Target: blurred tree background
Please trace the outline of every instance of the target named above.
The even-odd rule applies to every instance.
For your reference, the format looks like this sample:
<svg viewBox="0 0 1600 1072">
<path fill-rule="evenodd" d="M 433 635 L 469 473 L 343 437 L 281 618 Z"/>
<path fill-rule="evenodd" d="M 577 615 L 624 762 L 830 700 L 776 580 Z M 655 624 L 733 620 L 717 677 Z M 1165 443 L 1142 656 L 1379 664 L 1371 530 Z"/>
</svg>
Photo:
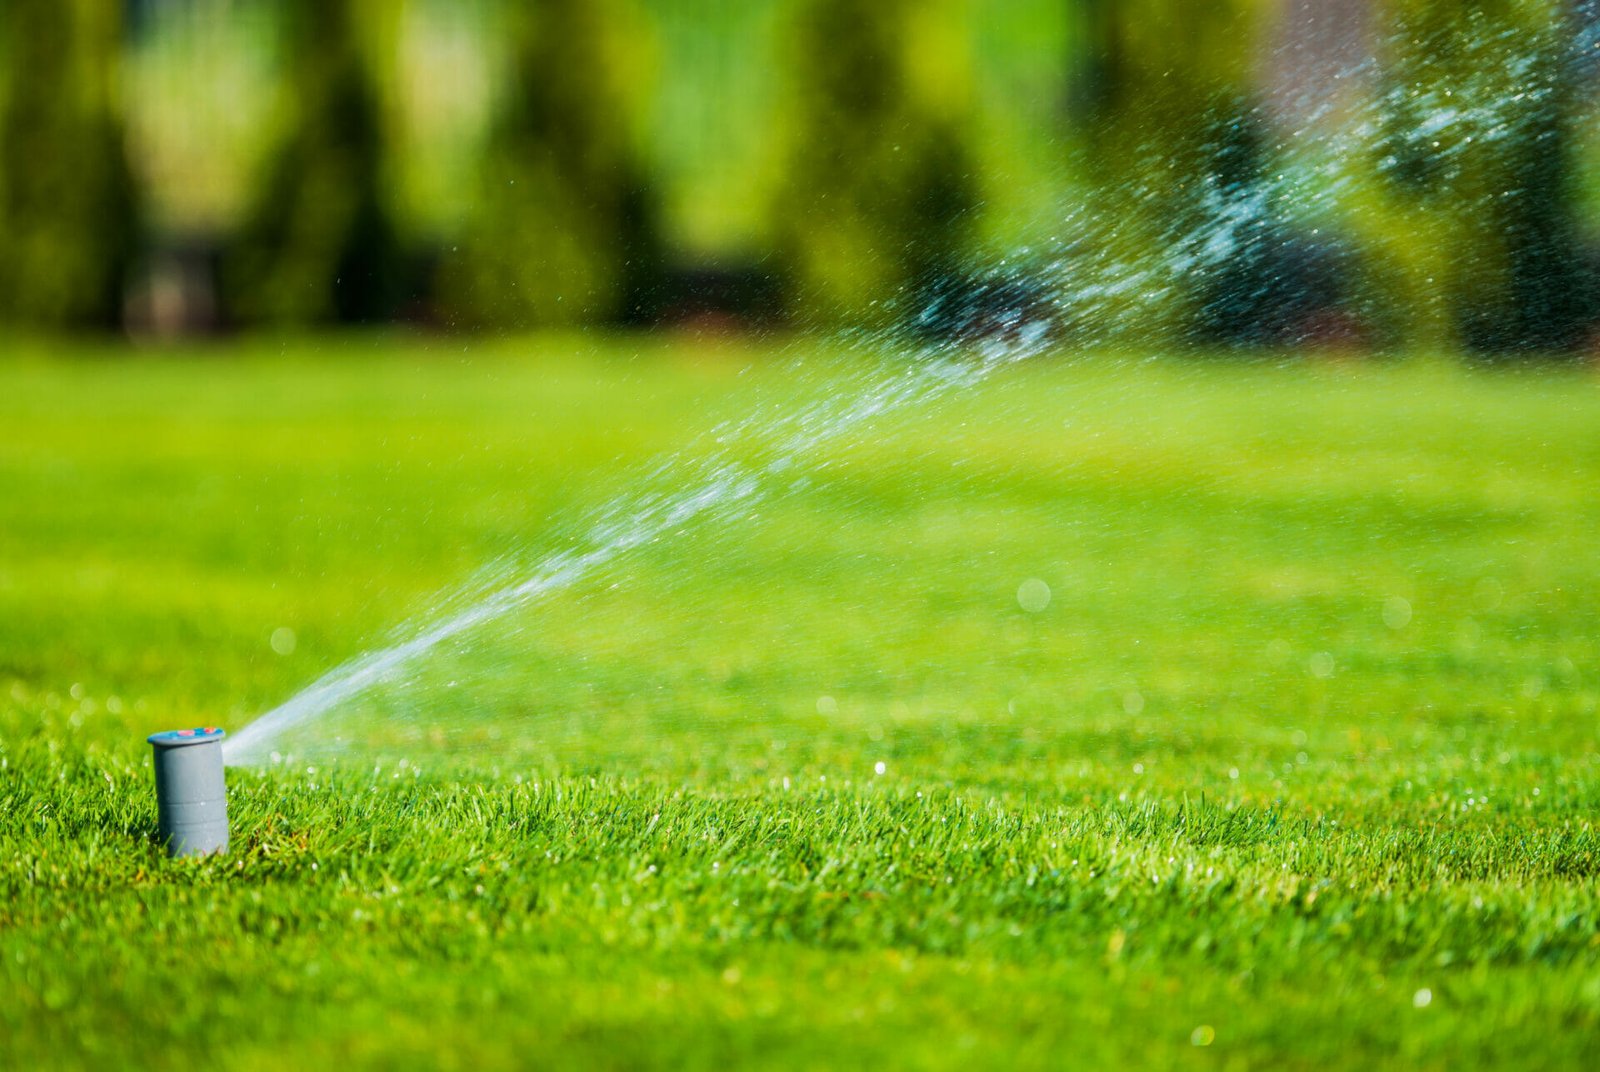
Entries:
<svg viewBox="0 0 1600 1072">
<path fill-rule="evenodd" d="M 1379 124 L 1373 171 L 1386 197 L 1380 215 L 1398 225 L 1384 244 L 1404 302 L 1393 318 L 1408 321 L 1414 344 L 1495 352 L 1570 350 L 1584 342 L 1596 314 L 1594 280 L 1584 252 L 1584 220 L 1580 217 L 1577 130 L 1582 105 L 1579 7 L 1560 0 L 1491 0 L 1471 5 L 1445 5 L 1426 0 L 1391 0 L 1383 35 Z"/>
<path fill-rule="evenodd" d="M 1221 346 L 1327 343 L 1502 353 L 1580 353 L 1596 339 L 1596 223 L 1600 221 L 1593 92 L 1600 66 L 1600 6 L 1591 0 L 1222 0 L 1208 5 L 1165 0 L 608 0 L 7 0 L 0 41 L 0 326 L 33 330 L 126 328 L 145 333 L 402 321 L 483 330 L 669 322 L 715 315 L 719 322 L 878 326 L 914 319 L 918 308 L 965 293 L 978 331 L 1023 306 L 1086 342 Z"/>
<path fill-rule="evenodd" d="M 788 32 L 789 107 L 778 127 L 784 134 L 782 178 L 772 209 L 777 253 L 790 275 L 792 303 L 804 315 L 865 326 L 885 325 L 901 297 L 913 301 L 920 286 L 956 271 L 970 243 L 971 215 L 976 206 L 969 64 L 951 33 L 951 0 L 883 0 L 866 6 L 851 0 L 816 0 L 799 8 Z"/>
<path fill-rule="evenodd" d="M 1116 322 L 1132 324 L 1136 308 L 1145 310 L 1139 326 L 1173 335 L 1198 326 L 1229 340 L 1250 341 L 1262 321 L 1264 297 L 1272 282 L 1266 254 L 1271 223 L 1259 201 L 1266 196 L 1263 180 L 1272 161 L 1261 114 L 1257 73 L 1275 5 L 1267 0 L 1223 0 L 1185 6 L 1162 0 L 1079 0 L 1085 46 L 1078 66 L 1077 113 L 1084 133 L 1087 187 L 1097 225 L 1088 237 L 1096 261 L 1107 275 L 1154 274 L 1146 285 L 1126 291 L 1120 300 L 1128 305 Z M 1151 249 L 1167 254 L 1151 265 Z"/>
<path fill-rule="evenodd" d="M 0 321 L 57 329 L 112 327 L 120 316 L 123 291 L 139 237 L 137 199 L 125 152 L 118 92 L 123 34 L 121 5 L 90 0 L 10 0 L 0 32 L 0 212 Z"/>
<path fill-rule="evenodd" d="M 360 0 L 283 0 L 279 53 L 283 58 L 286 105 L 291 114 L 288 134 L 270 157 L 268 172 L 228 249 L 222 272 L 224 306 L 231 314 L 249 323 L 356 323 L 386 320 L 398 307 L 403 265 L 384 180 L 390 154 L 368 60 L 363 53 Z"/>
<path fill-rule="evenodd" d="M 662 255 L 655 210 L 637 143 L 638 79 L 648 59 L 635 30 L 641 15 L 616 0 L 540 0 L 507 8 L 500 23 L 509 49 L 506 91 L 494 113 L 474 201 L 461 236 L 436 277 L 443 310 L 451 324 L 524 326 L 648 319 Z"/>
</svg>

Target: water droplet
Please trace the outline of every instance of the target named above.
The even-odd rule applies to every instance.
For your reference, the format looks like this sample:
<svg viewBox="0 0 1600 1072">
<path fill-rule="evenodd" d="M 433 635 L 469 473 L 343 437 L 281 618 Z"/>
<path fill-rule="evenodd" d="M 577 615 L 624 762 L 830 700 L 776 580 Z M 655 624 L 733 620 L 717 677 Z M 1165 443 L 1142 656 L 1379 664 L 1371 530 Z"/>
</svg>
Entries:
<svg viewBox="0 0 1600 1072">
<path fill-rule="evenodd" d="M 1398 596 L 1394 596 L 1385 601 L 1382 613 L 1383 621 L 1389 628 L 1397 630 L 1405 627 L 1411 621 L 1413 612 L 1411 604 L 1405 599 Z"/>
<path fill-rule="evenodd" d="M 1052 599 L 1052 592 L 1047 583 L 1037 578 L 1029 578 L 1019 586 L 1016 596 L 1019 607 L 1029 613 L 1039 613 L 1046 609 Z"/>
<path fill-rule="evenodd" d="M 875 774 L 880 776 L 885 774 L 887 768 L 885 762 L 880 760 L 874 764 L 874 770 Z"/>
<path fill-rule="evenodd" d="M 818 715 L 830 716 L 836 714 L 838 710 L 838 703 L 831 695 L 823 695 L 818 697 L 815 705 Z"/>
<path fill-rule="evenodd" d="M 1190 1040 L 1192 1045 L 1198 1047 L 1208 1047 L 1215 1041 L 1215 1030 L 1209 1025 L 1200 1025 L 1195 1028 L 1191 1034 Z"/>
<path fill-rule="evenodd" d="M 297 638 L 295 632 L 289 627 L 283 626 L 274 630 L 271 634 L 269 642 L 271 649 L 280 656 L 286 656 L 292 654 L 297 648 Z"/>
<path fill-rule="evenodd" d="M 1413 997 L 1412 1002 L 1414 1007 L 1420 1009 L 1428 1007 L 1431 1004 L 1433 997 L 1431 989 L 1424 988 L 1416 991 Z"/>
</svg>

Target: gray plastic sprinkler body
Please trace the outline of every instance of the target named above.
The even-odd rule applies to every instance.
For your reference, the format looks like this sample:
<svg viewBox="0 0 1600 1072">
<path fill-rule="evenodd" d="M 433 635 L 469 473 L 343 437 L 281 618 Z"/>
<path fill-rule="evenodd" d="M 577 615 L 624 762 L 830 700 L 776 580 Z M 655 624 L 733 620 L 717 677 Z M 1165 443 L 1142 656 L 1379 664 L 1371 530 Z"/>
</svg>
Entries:
<svg viewBox="0 0 1600 1072">
<path fill-rule="evenodd" d="M 158 834 L 171 857 L 226 853 L 229 838 L 222 744 L 226 732 L 214 727 L 159 732 L 147 738 L 154 748 L 154 762 L 158 812 Z"/>
</svg>

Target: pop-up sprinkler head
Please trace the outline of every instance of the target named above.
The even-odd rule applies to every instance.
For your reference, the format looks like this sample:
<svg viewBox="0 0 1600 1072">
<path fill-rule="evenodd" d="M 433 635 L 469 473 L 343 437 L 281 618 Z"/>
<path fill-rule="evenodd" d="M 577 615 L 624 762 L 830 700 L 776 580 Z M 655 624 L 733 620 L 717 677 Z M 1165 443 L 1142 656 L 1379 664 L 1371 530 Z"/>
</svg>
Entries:
<svg viewBox="0 0 1600 1072">
<path fill-rule="evenodd" d="M 158 833 L 170 856 L 202 855 L 226 852 L 229 836 L 222 744 L 225 732 L 215 727 L 162 731 L 147 738 L 154 748 L 154 762 L 158 810 Z"/>
</svg>

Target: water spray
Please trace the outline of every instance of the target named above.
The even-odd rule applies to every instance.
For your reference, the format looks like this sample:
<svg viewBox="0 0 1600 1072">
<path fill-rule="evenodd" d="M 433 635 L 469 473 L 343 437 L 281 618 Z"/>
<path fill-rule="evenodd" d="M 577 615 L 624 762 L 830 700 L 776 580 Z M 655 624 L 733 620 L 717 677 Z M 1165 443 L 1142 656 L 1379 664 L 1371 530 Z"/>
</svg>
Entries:
<svg viewBox="0 0 1600 1072">
<path fill-rule="evenodd" d="M 229 841 L 229 832 L 222 744 L 226 732 L 215 727 L 162 731 L 147 738 L 153 747 L 158 814 L 158 837 L 172 857 L 226 853 Z"/>
</svg>

